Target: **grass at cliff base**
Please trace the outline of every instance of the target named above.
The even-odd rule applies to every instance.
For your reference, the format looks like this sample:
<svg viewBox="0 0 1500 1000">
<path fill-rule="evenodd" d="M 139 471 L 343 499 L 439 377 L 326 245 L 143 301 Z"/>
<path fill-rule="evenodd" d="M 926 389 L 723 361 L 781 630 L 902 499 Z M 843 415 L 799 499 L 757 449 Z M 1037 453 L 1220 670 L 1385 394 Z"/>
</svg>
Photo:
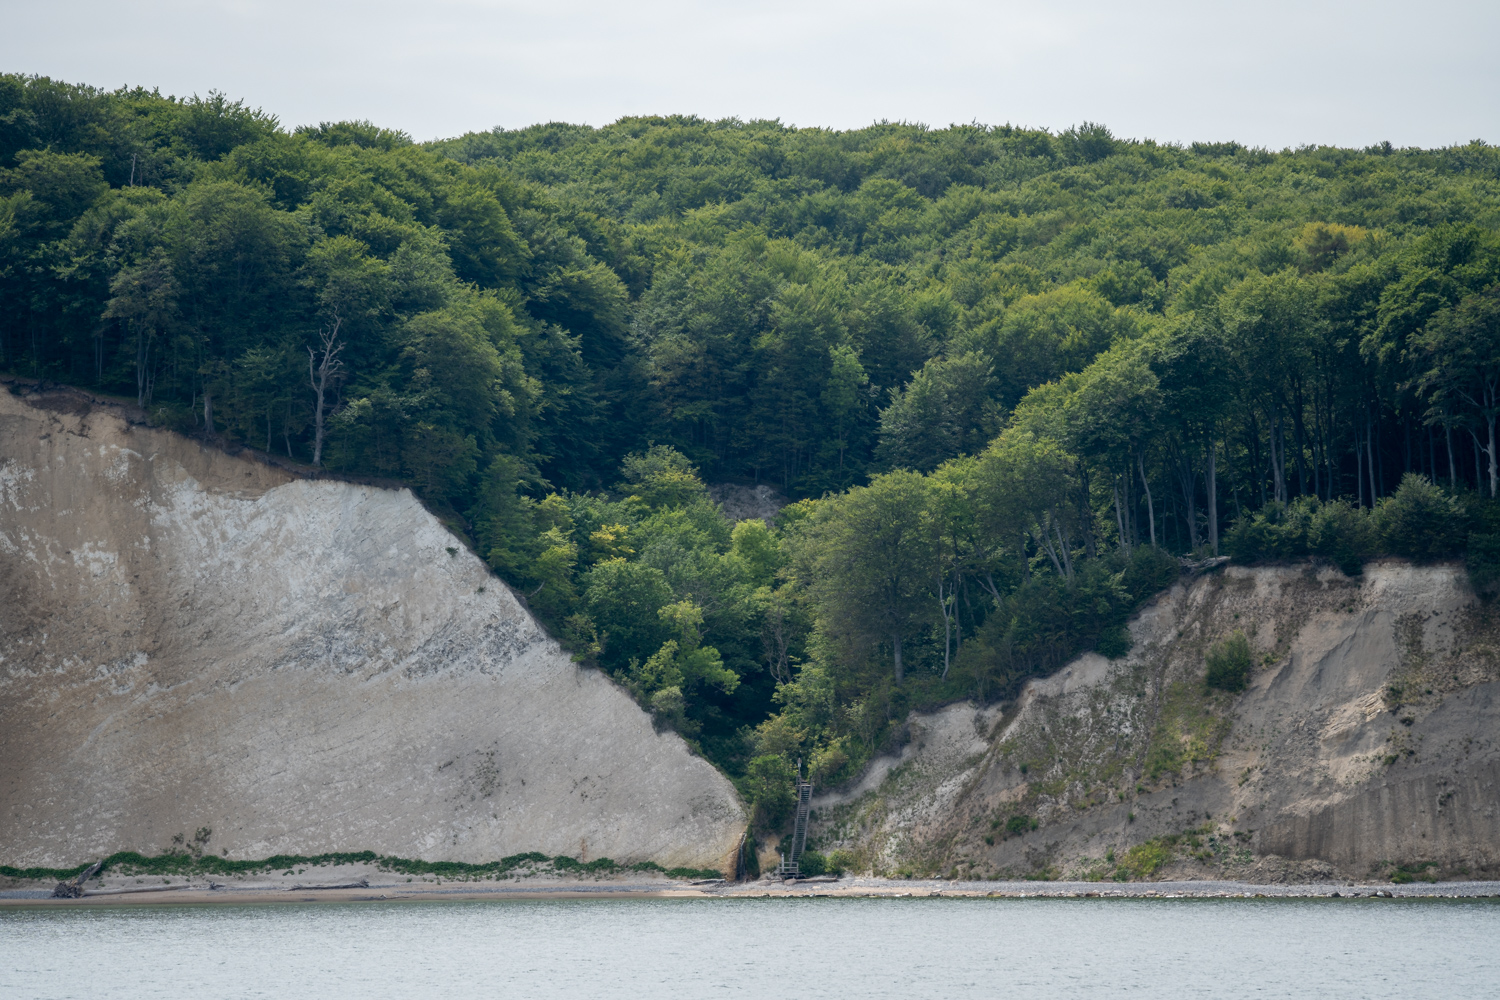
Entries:
<svg viewBox="0 0 1500 1000">
<path fill-rule="evenodd" d="M 650 861 L 625 864 L 603 857 L 586 862 L 567 856 L 549 856 L 539 852 L 520 853 L 487 863 L 419 860 L 380 855 L 373 851 L 324 853 L 316 855 L 276 855 L 264 859 L 235 861 L 212 855 L 169 853 L 149 857 L 133 851 L 121 851 L 106 857 L 98 874 L 180 876 L 241 875 L 289 870 L 294 868 L 357 864 L 374 865 L 384 871 L 409 875 L 432 875 L 449 878 L 496 878 L 524 869 L 533 874 L 550 873 L 579 877 L 642 873 L 659 874 L 672 879 L 698 879 L 722 877 L 718 870 L 681 867 L 667 868 Z M 72 879 L 86 870 L 90 864 L 82 864 L 69 868 L 0 866 L 0 876 L 31 880 Z"/>
</svg>

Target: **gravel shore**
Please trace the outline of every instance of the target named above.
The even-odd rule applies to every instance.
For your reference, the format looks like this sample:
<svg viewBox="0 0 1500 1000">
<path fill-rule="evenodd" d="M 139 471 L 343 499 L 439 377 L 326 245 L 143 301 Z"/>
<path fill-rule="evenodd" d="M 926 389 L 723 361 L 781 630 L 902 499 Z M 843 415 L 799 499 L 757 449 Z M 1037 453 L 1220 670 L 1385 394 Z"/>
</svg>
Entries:
<svg viewBox="0 0 1500 1000">
<path fill-rule="evenodd" d="M 387 877 L 369 879 L 367 885 L 311 885 L 197 883 L 90 890 L 80 899 L 52 899 L 50 887 L 0 890 L 0 906 L 75 906 L 207 903 L 266 903 L 400 900 L 622 898 L 812 898 L 816 897 L 1065 899 L 1082 898 L 1166 899 L 1325 898 L 1456 899 L 1500 898 L 1500 882 L 1259 884 L 1223 881 L 1107 883 L 1093 882 L 1005 882 L 885 879 L 856 877 L 789 882 L 695 883 L 667 880 L 572 881 L 556 879 L 520 880 L 512 882 L 408 882 Z"/>
</svg>

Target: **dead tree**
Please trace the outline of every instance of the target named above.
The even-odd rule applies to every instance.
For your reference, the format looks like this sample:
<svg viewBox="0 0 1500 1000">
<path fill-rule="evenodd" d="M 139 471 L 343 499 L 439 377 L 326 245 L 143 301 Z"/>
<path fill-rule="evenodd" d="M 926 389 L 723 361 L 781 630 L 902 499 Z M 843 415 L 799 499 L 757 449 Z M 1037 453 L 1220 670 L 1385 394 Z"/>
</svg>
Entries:
<svg viewBox="0 0 1500 1000">
<path fill-rule="evenodd" d="M 344 366 L 338 355 L 344 345 L 336 339 L 342 322 L 335 313 L 333 326 L 320 328 L 319 335 L 321 352 L 316 352 L 309 346 L 309 370 L 310 384 L 316 395 L 314 452 L 312 464 L 318 467 L 321 463 L 321 454 L 324 440 L 325 400 L 328 390 L 342 375 Z"/>
</svg>

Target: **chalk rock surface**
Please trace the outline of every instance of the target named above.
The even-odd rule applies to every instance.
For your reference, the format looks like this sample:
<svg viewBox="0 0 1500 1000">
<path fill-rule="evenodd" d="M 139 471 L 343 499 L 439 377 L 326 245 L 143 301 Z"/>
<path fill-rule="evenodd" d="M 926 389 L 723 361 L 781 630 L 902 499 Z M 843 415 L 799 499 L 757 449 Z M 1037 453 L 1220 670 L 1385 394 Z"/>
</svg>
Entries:
<svg viewBox="0 0 1500 1000">
<path fill-rule="evenodd" d="M 603 674 L 576 666 L 501 582 L 408 492 L 299 476 L 125 419 L 125 411 L 72 392 L 0 394 L 0 860 L 13 865 L 67 866 L 126 848 L 157 854 L 180 836 L 228 858 L 363 850 L 431 860 L 489 861 L 524 851 L 696 867 L 731 865 L 747 817 L 730 783 L 672 733 L 655 733 L 647 715 Z"/>
</svg>

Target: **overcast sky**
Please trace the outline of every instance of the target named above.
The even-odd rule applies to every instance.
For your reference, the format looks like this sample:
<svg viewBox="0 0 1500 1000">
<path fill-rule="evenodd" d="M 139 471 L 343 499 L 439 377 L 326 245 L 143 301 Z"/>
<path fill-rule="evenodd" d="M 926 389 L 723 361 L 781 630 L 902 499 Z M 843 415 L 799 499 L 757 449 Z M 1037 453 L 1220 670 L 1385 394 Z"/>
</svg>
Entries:
<svg viewBox="0 0 1500 1000">
<path fill-rule="evenodd" d="M 679 0 L 516 2 L 509 0 L 364 0 L 207 0 L 122 3 L 117 0 L 0 0 L 0 68 L 108 87 L 140 84 L 183 96 L 217 89 L 274 113 L 285 126 L 361 117 L 424 139 L 557 120 L 602 125 L 625 115 L 680 113 L 849 128 L 880 120 L 1010 123 L 1059 129 L 1084 121 L 1105 122 L 1117 135 L 1174 142 L 1232 140 L 1275 148 L 1304 144 L 1441 146 L 1478 138 L 1500 141 L 1500 3 L 1490 0 L 1405 2 L 1106 0 L 931 0 L 921 3 L 886 0 L 748 0 L 714 3 Z"/>
</svg>

